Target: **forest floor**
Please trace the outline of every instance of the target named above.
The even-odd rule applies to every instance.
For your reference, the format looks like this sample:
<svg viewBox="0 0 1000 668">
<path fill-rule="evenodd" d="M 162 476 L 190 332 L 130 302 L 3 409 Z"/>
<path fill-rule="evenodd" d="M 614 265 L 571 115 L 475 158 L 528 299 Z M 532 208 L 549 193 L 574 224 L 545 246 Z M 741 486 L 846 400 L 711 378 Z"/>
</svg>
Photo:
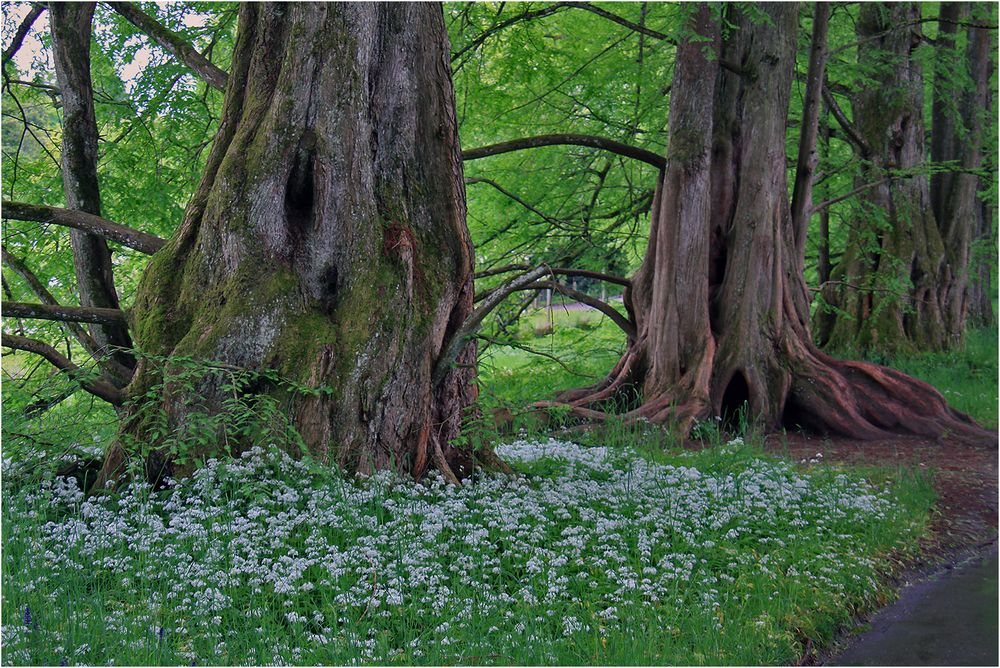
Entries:
<svg viewBox="0 0 1000 668">
<path fill-rule="evenodd" d="M 941 632 L 920 634 L 925 646 L 920 649 L 929 664 L 980 665 L 974 657 L 996 656 L 996 556 L 998 529 L 998 459 L 996 442 L 974 443 L 901 438 L 866 442 L 795 435 L 768 438 L 767 449 L 799 460 L 856 466 L 907 467 L 930 471 L 937 498 L 933 519 L 917 555 L 901 562 L 896 583 L 902 594 L 899 602 L 872 617 L 858 618 L 856 628 L 847 630 L 819 656 L 807 657 L 808 663 L 903 665 L 918 660 L 909 630 L 932 622 Z M 993 611 L 976 609 L 978 599 L 984 596 Z M 939 625 L 955 626 L 951 634 Z M 870 624 L 874 631 L 860 635 Z"/>
</svg>

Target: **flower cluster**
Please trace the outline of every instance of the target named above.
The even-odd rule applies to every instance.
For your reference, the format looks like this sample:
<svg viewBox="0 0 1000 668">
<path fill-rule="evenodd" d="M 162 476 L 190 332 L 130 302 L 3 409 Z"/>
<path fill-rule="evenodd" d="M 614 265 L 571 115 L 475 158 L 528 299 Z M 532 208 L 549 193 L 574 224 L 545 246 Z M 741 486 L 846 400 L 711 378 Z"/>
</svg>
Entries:
<svg viewBox="0 0 1000 668">
<path fill-rule="evenodd" d="M 85 498 L 71 481 L 53 480 L 4 500 L 4 664 L 150 662 L 337 664 L 364 662 L 493 663 L 614 662 L 619 647 L 639 647 L 643 663 L 698 663 L 723 634 L 741 634 L 751 656 L 785 657 L 797 647 L 793 629 L 776 621 L 812 606 L 846 606 L 876 595 L 873 546 L 863 540 L 876 526 L 895 526 L 900 521 L 892 494 L 841 473 L 799 472 L 788 463 L 744 455 L 737 467 L 703 467 L 653 462 L 626 451 L 550 440 L 515 442 L 499 447 L 498 454 L 524 473 L 514 476 L 480 475 L 455 488 L 434 475 L 419 483 L 387 473 L 352 480 L 258 447 L 231 462 L 211 461 L 192 477 L 156 494 L 138 483 L 119 493 Z M 725 447 L 735 458 L 749 447 L 735 441 Z M 30 522 L 33 530 L 7 529 Z"/>
</svg>

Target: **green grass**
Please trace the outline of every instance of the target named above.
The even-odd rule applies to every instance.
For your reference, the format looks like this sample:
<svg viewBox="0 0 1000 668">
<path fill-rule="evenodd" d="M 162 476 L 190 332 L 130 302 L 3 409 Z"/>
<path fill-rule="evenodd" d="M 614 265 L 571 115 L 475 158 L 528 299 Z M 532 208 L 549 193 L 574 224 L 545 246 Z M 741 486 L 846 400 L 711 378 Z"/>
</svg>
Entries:
<svg viewBox="0 0 1000 668">
<path fill-rule="evenodd" d="M 885 360 L 887 364 L 932 385 L 940 391 L 954 408 L 968 414 L 985 427 L 994 429 L 998 428 L 998 331 L 996 327 L 972 330 L 967 333 L 964 347 L 960 350 L 935 353 L 922 353 Z"/>
<path fill-rule="evenodd" d="M 262 450 L 249 459 L 214 464 L 169 490 L 157 493 L 138 487 L 85 499 L 78 490 L 41 474 L 52 443 L 20 437 L 4 454 L 2 626 L 5 664 L 373 663 L 388 664 L 788 664 L 800 659 L 807 642 L 820 648 L 860 610 L 873 608 L 891 598 L 885 579 L 899 555 L 913 554 L 928 525 L 935 494 L 925 473 L 904 468 L 841 468 L 827 464 L 802 466 L 763 452 L 757 435 L 729 441 L 714 422 L 698 426 L 704 448 L 687 450 L 660 426 L 609 421 L 602 429 L 573 434 L 574 445 L 539 432 L 499 449 L 518 474 L 514 478 L 484 475 L 456 490 L 435 479 L 419 485 L 382 475 L 364 481 Z M 480 381 L 486 406 L 518 406 L 600 379 L 620 356 L 625 339 L 613 324 L 591 312 L 556 312 L 553 332 L 535 334 L 546 318 L 536 313 L 519 329 L 516 340 L 560 361 L 494 345 L 483 355 Z M 895 365 L 942 388 L 959 409 L 996 421 L 996 331 L 972 334 L 963 353 L 894 360 Z M 82 425 L 69 414 L 86 408 L 68 401 L 56 414 L 63 429 Z M 17 427 L 63 443 L 66 434 L 40 423 Z M 958 403 L 992 392 L 990 401 Z"/>
<path fill-rule="evenodd" d="M 346 480 L 329 470 L 261 451 L 233 463 L 213 464 L 169 491 L 153 494 L 140 487 L 86 500 L 73 486 L 33 483 L 6 488 L 3 510 L 4 570 L 2 616 L 5 664 L 353 663 L 404 664 L 776 664 L 796 662 L 807 638 L 821 644 L 860 610 L 885 601 L 886 552 L 913 550 L 927 522 L 932 493 L 926 478 L 888 473 L 877 480 L 823 466 L 804 470 L 763 453 L 756 444 L 736 441 L 689 452 L 663 441 L 657 450 L 587 447 L 555 440 L 518 441 L 499 452 L 523 474 L 519 477 L 483 476 L 455 490 L 438 479 L 422 485 L 383 475 L 367 480 Z M 653 444 L 652 434 L 636 434 L 631 441 Z"/>
</svg>

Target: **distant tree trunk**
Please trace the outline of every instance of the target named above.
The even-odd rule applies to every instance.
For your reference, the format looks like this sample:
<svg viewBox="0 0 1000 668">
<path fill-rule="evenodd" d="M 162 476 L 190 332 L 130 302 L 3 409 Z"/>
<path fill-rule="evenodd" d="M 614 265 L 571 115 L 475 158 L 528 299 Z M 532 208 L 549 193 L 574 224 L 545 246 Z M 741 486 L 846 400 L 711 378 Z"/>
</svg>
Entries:
<svg viewBox="0 0 1000 668">
<path fill-rule="evenodd" d="M 943 313 L 945 299 L 955 279 L 947 265 L 944 245 L 931 205 L 929 179 L 921 174 L 887 180 L 892 171 L 916 170 L 925 163 L 922 66 L 913 53 L 920 42 L 920 6 L 914 3 L 865 3 L 860 6 L 857 28 L 859 40 L 858 60 L 867 68 L 867 81 L 860 82 L 854 100 L 854 124 L 871 148 L 857 185 L 880 182 L 859 195 L 861 218 L 853 223 L 843 255 L 823 293 L 824 300 L 836 309 L 836 317 L 818 320 L 830 329 L 818 331 L 818 339 L 830 348 L 889 351 L 913 349 L 938 350 L 949 345 Z"/>
<path fill-rule="evenodd" d="M 91 25 L 95 3 L 68 3 L 52 3 L 49 18 L 56 77 L 62 94 L 63 128 L 61 151 L 66 208 L 101 216 L 101 202 L 97 171 L 98 133 L 94 108 L 90 68 Z M 89 307 L 120 308 L 114 283 L 110 250 L 104 238 L 77 230 L 70 230 L 80 305 Z M 104 371 L 117 386 L 122 387 L 130 380 L 120 372 L 122 367 L 130 369 L 136 365 L 134 359 L 128 351 L 133 346 L 125 325 L 96 325 L 91 327 L 91 337 L 101 347 L 111 346 L 123 349 L 110 356 L 121 365 L 104 365 Z"/>
<path fill-rule="evenodd" d="M 989 92 L 991 40 L 987 29 L 971 27 L 966 29 L 968 38 L 964 54 L 958 52 L 956 45 L 959 23 L 969 17 L 969 3 L 942 3 L 939 26 L 938 53 L 933 107 L 932 162 L 949 163 L 962 171 L 936 174 L 931 178 L 931 202 L 943 239 L 948 263 L 946 281 L 947 291 L 942 295 L 944 323 L 950 343 L 959 344 L 963 338 L 970 307 L 970 275 L 972 241 L 981 234 L 983 206 L 976 193 L 985 186 L 974 172 L 982 165 L 983 113 L 988 108 Z"/>
<path fill-rule="evenodd" d="M 454 445 L 464 411 L 474 402 L 475 344 L 471 340 L 439 383 L 431 381 L 435 360 L 473 307 L 473 259 L 466 219 L 462 166 L 449 67 L 449 46 L 440 5 L 423 3 L 244 3 L 240 8 L 238 33 L 220 126 L 201 182 L 174 237 L 152 259 L 135 299 L 135 340 L 143 352 L 218 361 L 244 369 L 276 369 L 286 378 L 330 393 L 299 398 L 291 416 L 312 457 L 353 470 L 396 469 L 417 476 L 434 467 L 453 479 L 471 470 L 471 453 Z M 157 381 L 157 369 L 142 359 L 130 391 L 137 397 Z M 176 425 L 186 418 L 182 397 L 170 392 L 161 403 Z M 210 409 L 224 401 L 219 388 L 207 383 L 197 389 Z M 114 475 L 125 454 L 120 449 L 108 455 L 102 480 Z"/>
<path fill-rule="evenodd" d="M 773 3 L 754 6 L 766 16 L 753 20 L 732 4 L 724 9 L 731 28 L 724 40 L 708 5 L 699 5 L 690 28 L 700 38 L 679 44 L 670 99 L 668 165 L 657 188 L 646 255 L 625 300 L 639 333 L 608 377 L 594 386 L 564 393 L 557 399 L 579 416 L 601 420 L 620 402 L 638 395 L 642 400 L 623 416 L 626 420 L 646 419 L 676 424 L 686 433 L 694 421 L 733 413 L 745 403 L 765 428 L 802 426 L 859 438 L 874 438 L 893 432 L 939 435 L 946 431 L 977 436 L 984 434 L 967 417 L 952 410 L 932 387 L 893 370 L 870 364 L 835 360 L 814 347 L 809 330 L 809 304 L 787 197 L 785 130 L 796 48 L 797 9 L 794 4 Z M 743 75 L 720 67 L 720 60 L 741 64 Z"/>
<path fill-rule="evenodd" d="M 979 201 L 976 240 L 987 247 L 988 251 L 978 258 L 974 258 L 973 271 L 970 281 L 968 324 L 974 327 L 987 327 L 996 324 L 996 315 L 993 307 L 994 291 L 992 284 L 994 273 L 996 269 L 997 243 L 992 220 L 992 207 L 985 201 Z"/>
</svg>

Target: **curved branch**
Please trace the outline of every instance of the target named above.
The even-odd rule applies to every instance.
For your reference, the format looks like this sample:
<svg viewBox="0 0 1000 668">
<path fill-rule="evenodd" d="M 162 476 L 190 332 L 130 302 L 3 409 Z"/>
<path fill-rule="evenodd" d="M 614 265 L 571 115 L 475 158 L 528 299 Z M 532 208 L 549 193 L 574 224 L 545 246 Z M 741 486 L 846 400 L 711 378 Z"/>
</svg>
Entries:
<svg viewBox="0 0 1000 668">
<path fill-rule="evenodd" d="M 488 39 L 493 34 L 500 31 L 517 22 L 539 18 L 553 14 L 567 7 L 564 3 L 555 3 L 542 9 L 533 11 L 526 11 L 519 14 L 499 23 L 484 31 L 468 44 L 450 56 L 453 63 L 467 52 L 476 48 Z"/>
<path fill-rule="evenodd" d="M 3 218 L 54 224 L 79 230 L 115 241 L 125 246 L 149 255 L 157 251 L 166 243 L 165 239 L 130 228 L 83 211 L 3 200 L 0 214 Z"/>
<path fill-rule="evenodd" d="M 127 325 L 127 318 L 125 310 L 95 307 L 77 307 L 16 302 L 2 302 L 3 316 L 10 316 L 22 318 L 51 320 L 62 322 L 82 322 L 106 325 Z"/>
<path fill-rule="evenodd" d="M 468 161 L 514 151 L 546 146 L 561 145 L 575 145 L 596 148 L 641 161 L 663 170 L 667 164 L 665 158 L 651 151 L 606 138 L 588 135 L 566 134 L 551 134 L 523 138 L 482 147 L 462 151 L 462 159 Z"/>
<path fill-rule="evenodd" d="M 631 280 L 621 277 L 590 270 L 558 267 L 549 267 L 547 273 L 576 277 L 585 277 L 604 281 L 620 285 L 627 287 L 631 286 Z M 481 278 L 516 271 L 528 271 L 532 266 L 520 264 L 511 264 L 477 273 L 474 278 Z"/>
<path fill-rule="evenodd" d="M 636 326 L 610 305 L 585 293 L 573 289 L 559 282 L 548 280 L 550 281 L 539 281 L 523 287 L 522 290 L 532 290 L 548 288 L 555 290 L 579 302 L 586 304 L 608 316 L 611 320 L 623 330 L 630 339 L 634 339 L 637 334 Z"/>
<path fill-rule="evenodd" d="M 173 32 L 130 2 L 107 2 L 106 4 L 145 34 L 153 41 L 180 61 L 204 80 L 208 85 L 221 91 L 225 90 L 228 77 L 227 73 L 212 63 L 203 55 L 196 50 L 179 35 Z"/>
<path fill-rule="evenodd" d="M 34 4 L 30 12 L 25 17 L 19 26 L 14 36 L 11 44 L 3 51 L 2 60 L 2 65 L 5 66 L 16 54 L 22 45 L 24 40 L 37 18 L 45 11 L 46 7 L 41 4 Z"/>
<path fill-rule="evenodd" d="M 862 157 L 866 157 L 870 155 L 871 149 L 868 143 L 848 119 L 831 92 L 828 84 L 824 84 L 822 91 L 822 97 L 828 108 L 835 118 L 847 137 L 859 150 Z"/>
<path fill-rule="evenodd" d="M 104 378 L 90 379 L 86 377 L 91 375 L 76 365 L 51 346 L 40 341 L 24 337 L 2 333 L 2 346 L 39 355 L 80 383 L 81 387 L 88 392 L 116 406 L 122 405 L 124 401 L 124 394 Z"/>
<path fill-rule="evenodd" d="M 551 217 L 536 208 L 518 196 L 502 187 L 500 184 L 490 179 L 478 177 L 465 178 L 465 185 L 481 184 L 485 184 L 489 185 L 505 196 L 519 204 L 527 210 L 537 215 L 547 222 L 558 222 Z"/>
<path fill-rule="evenodd" d="M 498 306 L 506 297 L 547 274 L 549 270 L 545 266 L 541 266 L 513 279 L 491 293 L 485 299 L 483 304 L 472 312 L 459 329 L 446 344 L 436 362 L 432 374 L 432 381 L 435 386 L 442 380 L 455 361 L 468 340 L 475 334 L 488 314 Z"/>
</svg>

